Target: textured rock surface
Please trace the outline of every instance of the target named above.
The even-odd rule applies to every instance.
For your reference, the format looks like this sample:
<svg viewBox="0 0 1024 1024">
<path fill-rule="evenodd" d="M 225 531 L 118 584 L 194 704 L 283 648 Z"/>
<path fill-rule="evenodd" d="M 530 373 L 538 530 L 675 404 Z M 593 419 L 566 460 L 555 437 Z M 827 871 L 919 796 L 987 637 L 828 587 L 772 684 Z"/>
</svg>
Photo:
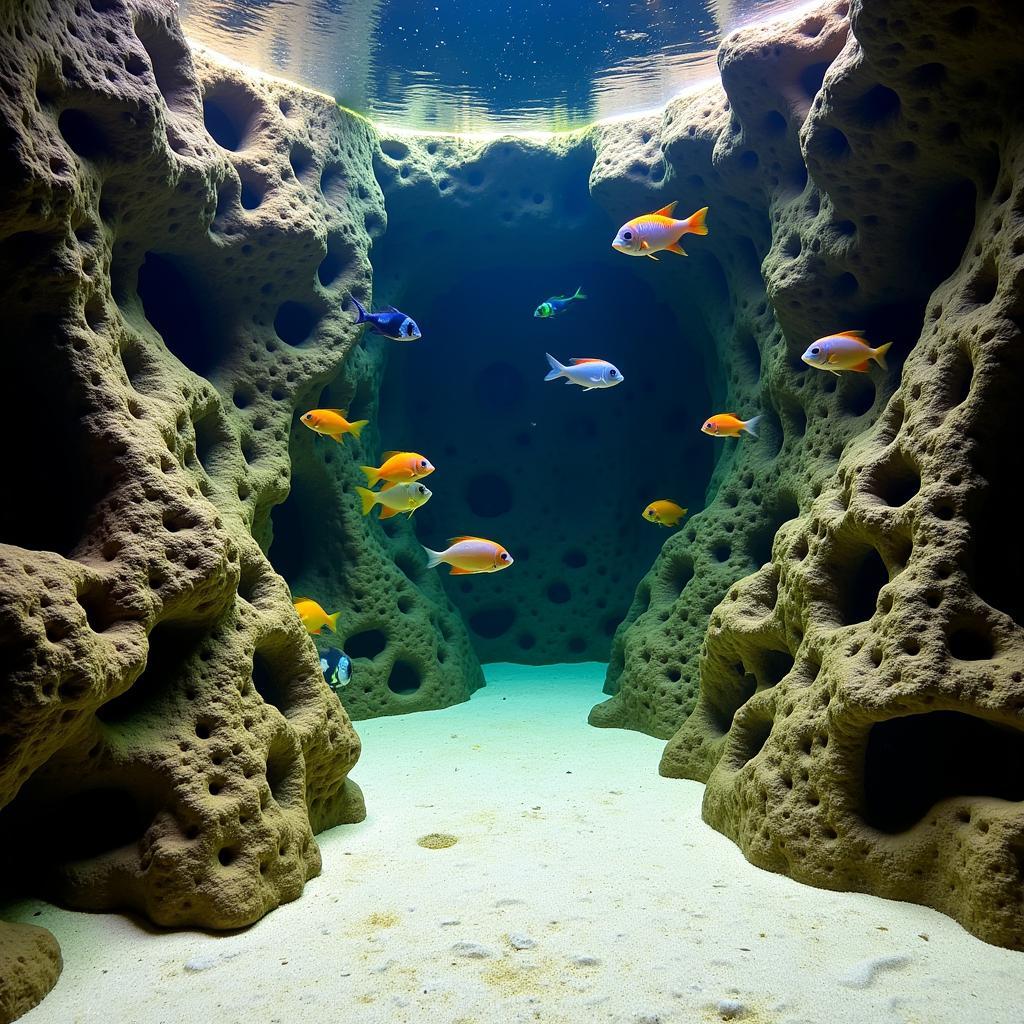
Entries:
<svg viewBox="0 0 1024 1024">
<path fill-rule="evenodd" d="M 1020 381 L 1024 311 L 1022 139 L 1015 88 L 1022 14 L 997 3 L 870 3 L 831 5 L 790 26 L 762 26 L 730 36 L 719 55 L 726 95 L 714 90 L 669 107 L 661 132 L 673 177 L 693 174 L 728 190 L 749 231 L 716 238 L 734 298 L 724 345 L 728 404 L 767 414 L 761 442 L 735 446 L 719 465 L 708 512 L 665 546 L 617 637 L 609 681 L 615 696 L 593 712 L 592 721 L 669 735 L 686 719 L 664 753 L 662 772 L 706 780 L 705 817 L 737 842 L 754 863 L 820 886 L 864 891 L 936 906 L 988 941 L 1024 949 L 1024 641 L 1018 585 L 1022 545 L 995 521 L 1021 468 L 1018 451 L 998 439 Z M 801 366 L 799 356 L 811 339 L 849 326 L 894 343 L 889 372 L 837 379 Z M 735 259 L 737 242 L 748 249 L 748 298 Z M 757 301 L 759 264 L 771 306 Z"/>
<path fill-rule="evenodd" d="M 44 890 L 76 907 L 137 909 L 159 924 L 233 927 L 250 923 L 284 900 L 294 899 L 321 864 L 313 832 L 364 815 L 359 789 L 347 778 L 360 747 L 346 713 L 323 681 L 314 648 L 290 608 L 290 594 L 261 551 L 270 539 L 270 509 L 289 493 L 288 441 L 294 412 L 335 373 L 355 336 L 334 300 L 340 290 L 368 286 L 367 225 L 383 222 L 381 199 L 369 171 L 371 131 L 324 100 L 194 59 L 162 3 L 7 4 L 0 15 L 0 182 L 0 299 L 5 311 L 4 371 L 9 393 L 0 415 L 8 439 L 1 462 L 10 489 L 0 509 L 0 794 L 7 855 L 35 871 Z"/>
<path fill-rule="evenodd" d="M 388 231 L 374 251 L 375 295 L 416 315 L 425 335 L 420 344 L 389 347 L 381 401 L 382 436 L 389 447 L 409 446 L 428 455 L 438 468 L 429 481 L 435 496 L 414 516 L 419 539 L 436 546 L 452 535 L 467 533 L 500 539 L 517 559 L 513 570 L 493 577 L 443 579 L 449 596 L 463 614 L 482 659 L 542 663 L 606 659 L 611 639 L 641 571 L 656 555 L 668 532 L 641 519 L 641 510 L 655 497 L 671 497 L 695 510 L 700 509 L 715 454 L 697 430 L 710 399 L 714 343 L 702 317 L 692 315 L 696 298 L 715 270 L 701 252 L 706 238 L 693 241 L 691 260 L 630 260 L 610 248 L 617 226 L 651 199 L 638 187 L 610 212 L 592 201 L 587 191 L 595 157 L 592 133 L 573 133 L 543 144 L 521 139 L 384 138 L 375 166 L 388 209 Z M 627 380 L 621 388 L 589 394 L 563 382 L 545 383 L 545 350 L 562 357 L 602 355 L 619 365 Z M 622 129 L 622 148 L 646 154 L 645 184 L 665 172 L 647 122 Z M 550 322 L 531 315 L 542 299 L 583 286 L 591 297 Z M 699 198 L 688 189 L 681 203 Z"/>
<path fill-rule="evenodd" d="M 0 923 L 0 1019 L 0 1024 L 14 1021 L 42 999 L 52 988 L 60 975 L 62 964 L 60 950 L 52 935 L 44 929 L 30 925 Z"/>
</svg>

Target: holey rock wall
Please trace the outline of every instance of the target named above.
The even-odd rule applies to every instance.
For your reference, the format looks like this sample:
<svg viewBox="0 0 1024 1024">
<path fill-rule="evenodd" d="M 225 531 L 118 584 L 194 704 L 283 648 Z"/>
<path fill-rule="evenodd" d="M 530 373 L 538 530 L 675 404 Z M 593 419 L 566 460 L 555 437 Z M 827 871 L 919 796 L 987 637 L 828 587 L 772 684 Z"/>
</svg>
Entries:
<svg viewBox="0 0 1024 1024">
<path fill-rule="evenodd" d="M 591 720 L 671 736 L 661 772 L 707 781 L 704 816 L 759 865 L 819 886 L 863 891 L 934 906 L 989 941 L 1024 950 L 1024 610 L 1020 589 L 1023 544 L 1005 518 L 1023 461 L 1005 426 L 1015 419 L 1024 362 L 1024 140 L 1019 92 L 1024 10 L 1015 4 L 862 0 L 828 5 L 792 23 L 749 28 L 726 39 L 720 54 L 723 86 L 668 105 L 658 134 L 671 168 L 659 195 L 699 180 L 717 217 L 710 241 L 729 278 L 728 327 L 721 336 L 730 408 L 765 415 L 761 440 L 733 443 L 718 465 L 707 510 L 666 543 L 615 639 L 607 700 Z M 818 335 L 852 327 L 893 343 L 889 370 L 837 378 L 801 365 L 799 354 Z M 593 188 L 598 197 L 626 187 L 615 152 L 603 173 L 600 147 Z"/>
<path fill-rule="evenodd" d="M 2 497 L 0 504 L 0 809 L 6 879 L 84 909 L 132 908 L 160 925 L 236 928 L 297 897 L 321 864 L 314 832 L 364 815 L 359 789 L 347 778 L 360 748 L 346 712 L 323 680 L 314 647 L 290 608 L 289 590 L 267 561 L 272 509 L 288 495 L 294 413 L 314 403 L 357 337 L 338 300 L 346 290 L 369 295 L 369 237 L 384 227 L 383 205 L 371 171 L 372 130 L 322 98 L 232 71 L 189 53 L 169 4 L 136 0 L 34 2 L 0 5 L 0 306 L 3 310 Z M 38 929 L 0 925 L 0 1019 L 15 1017 L 54 984 L 61 962 L 54 943 Z"/>
</svg>

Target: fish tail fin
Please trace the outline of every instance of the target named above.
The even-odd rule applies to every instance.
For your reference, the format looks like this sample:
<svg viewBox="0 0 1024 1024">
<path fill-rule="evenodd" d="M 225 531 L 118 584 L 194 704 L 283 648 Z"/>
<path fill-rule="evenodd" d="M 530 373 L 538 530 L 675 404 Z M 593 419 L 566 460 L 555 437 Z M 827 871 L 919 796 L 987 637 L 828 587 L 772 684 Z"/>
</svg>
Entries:
<svg viewBox="0 0 1024 1024">
<path fill-rule="evenodd" d="M 378 470 L 376 468 L 369 466 L 361 466 L 360 468 L 367 478 L 367 486 L 371 488 L 377 484 L 380 478 Z"/>
<path fill-rule="evenodd" d="M 579 286 L 576 291 L 572 297 L 572 299 L 577 300 L 584 300 L 587 298 L 586 294 L 582 290 L 582 286 Z"/>
<path fill-rule="evenodd" d="M 708 235 L 708 230 L 706 223 L 706 219 L 709 207 L 705 207 L 692 214 L 688 220 L 688 228 L 689 232 L 697 235 Z"/>
<path fill-rule="evenodd" d="M 356 325 L 367 322 L 369 318 L 367 311 L 358 300 L 354 296 L 350 296 L 350 299 L 356 308 L 357 312 L 357 316 Z"/>
<path fill-rule="evenodd" d="M 888 369 L 885 357 L 892 344 L 891 342 L 882 345 L 873 350 L 871 358 L 884 370 Z"/>
<path fill-rule="evenodd" d="M 433 568 L 442 563 L 442 553 L 432 550 L 423 545 L 423 550 L 427 557 L 427 568 Z"/>
<path fill-rule="evenodd" d="M 363 429 L 370 421 L 366 419 L 354 421 L 350 425 L 350 432 L 358 439 L 360 436 Z"/>
<path fill-rule="evenodd" d="M 743 430 L 756 438 L 759 436 L 758 431 L 758 427 L 762 417 L 760 414 L 748 420 L 743 423 Z"/>
<path fill-rule="evenodd" d="M 544 378 L 545 381 L 555 380 L 564 374 L 566 367 L 551 355 L 549 353 L 545 353 L 548 362 L 551 369 Z"/>
<path fill-rule="evenodd" d="M 330 628 L 331 632 L 336 633 L 337 631 L 337 625 L 341 612 L 339 611 L 327 616 L 326 624 Z"/>
<path fill-rule="evenodd" d="M 374 505 L 376 500 L 374 492 L 364 487 L 356 487 L 355 490 L 360 496 L 362 507 L 362 514 L 367 517 Z"/>
</svg>

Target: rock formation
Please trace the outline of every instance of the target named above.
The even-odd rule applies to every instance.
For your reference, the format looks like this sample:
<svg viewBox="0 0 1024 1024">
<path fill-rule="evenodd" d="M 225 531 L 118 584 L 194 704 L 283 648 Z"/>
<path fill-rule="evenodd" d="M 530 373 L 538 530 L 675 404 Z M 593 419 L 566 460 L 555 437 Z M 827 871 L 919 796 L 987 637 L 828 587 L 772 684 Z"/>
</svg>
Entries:
<svg viewBox="0 0 1024 1024">
<path fill-rule="evenodd" d="M 713 240 L 730 284 L 731 314 L 721 346 L 728 377 L 725 405 L 766 414 L 761 441 L 735 443 L 718 465 L 708 510 L 666 544 L 615 639 L 607 702 L 595 709 L 591 721 L 671 735 L 661 772 L 708 781 L 704 817 L 736 841 L 753 863 L 819 886 L 863 891 L 937 907 L 986 940 L 1024 949 L 1024 643 L 1017 580 L 1022 554 L 1014 533 L 995 525 L 1021 461 L 1015 445 L 1000 440 L 1021 372 L 1020 343 L 1024 323 L 1022 141 L 1016 83 L 1022 15 L 999 3 L 870 3 L 829 5 L 790 23 L 749 28 L 726 39 L 720 54 L 723 87 L 669 105 L 660 130 L 672 181 L 699 178 L 731 221 Z M 802 365 L 799 356 L 815 337 L 853 326 L 894 344 L 889 370 L 837 378 Z"/>
<path fill-rule="evenodd" d="M 722 82 L 672 102 L 663 113 L 540 142 L 387 137 L 324 98 L 189 52 L 172 15 L 158 0 L 37 1 L 0 8 L 0 298 L 7 328 L 2 469 L 10 493 L 0 507 L 0 824 L 10 876 L 74 907 L 135 909 L 159 924 L 235 928 L 296 897 L 321 864 L 313 833 L 364 814 L 359 789 L 347 778 L 360 748 L 347 713 L 321 677 L 315 646 L 344 646 L 355 665 L 342 699 L 355 718 L 447 706 L 483 684 L 476 655 L 539 661 L 602 657 L 614 630 L 607 694 L 590 720 L 670 738 L 661 771 L 708 781 L 704 814 L 757 864 L 820 886 L 867 891 L 938 907 L 987 940 L 1024 949 L 1024 658 L 1017 582 L 1023 550 L 1007 512 L 1021 456 L 1010 441 L 1024 321 L 1024 154 L 1016 88 L 1022 15 L 995 0 L 830 0 L 819 9 L 733 34 L 721 48 Z M 584 281 L 617 301 L 573 309 L 624 366 L 644 414 L 610 391 L 604 401 L 542 382 L 546 324 L 529 321 L 532 304 Z M 437 465 L 433 500 L 409 523 L 362 518 L 354 491 L 360 467 L 393 446 L 425 450 Z M 692 241 L 686 263 L 630 261 L 607 249 L 618 223 L 671 200 L 712 209 L 711 235 Z M 0 924 L 0 1017 L 20 1014 L 56 981 L 60 953 L 40 930 Z M 426 571 L 419 547 L 465 531 L 495 535 L 517 555 L 516 572 L 469 582 Z M 804 366 L 799 355 L 816 336 L 850 327 L 894 343 L 888 370 L 836 378 Z M 432 345 L 400 346 L 359 335 L 343 298 L 369 299 L 373 245 L 376 305 L 412 303 Z M 373 424 L 342 447 L 307 432 L 295 415 L 312 406 L 344 407 Z M 761 438 L 713 442 L 695 429 L 709 411 L 762 412 Z M 309 640 L 288 604 L 302 590 L 343 614 L 338 635 Z M 638 515 L 652 497 L 677 497 L 695 513 L 669 538 Z M 522 348 L 487 344 L 524 311 Z M 496 292 L 482 322 L 466 317 L 461 297 Z M 658 555 L 625 610 L 638 567 Z"/>
<path fill-rule="evenodd" d="M 373 130 L 328 100 L 191 54 L 166 3 L 94 0 L 89 4 L 6 4 L 0 12 L 0 292 L 6 324 L 3 474 L 9 485 L 0 512 L 0 816 L 10 877 L 75 907 L 136 909 L 158 924 L 230 928 L 250 923 L 299 892 L 321 864 L 313 833 L 364 816 L 359 788 L 347 778 L 360 747 L 345 710 L 325 684 L 313 646 L 291 609 L 289 589 L 265 557 L 274 533 L 272 512 L 289 494 L 295 413 L 317 402 L 358 339 L 350 317 L 340 309 L 344 293 L 369 294 L 369 245 L 384 223 L 382 199 L 372 175 Z M 20 1013 L 56 981 L 60 955 L 39 930 L 2 925 L 3 1014 Z M 414 656 L 424 661 L 436 644 L 418 589 L 409 599 L 420 621 Z"/>
</svg>

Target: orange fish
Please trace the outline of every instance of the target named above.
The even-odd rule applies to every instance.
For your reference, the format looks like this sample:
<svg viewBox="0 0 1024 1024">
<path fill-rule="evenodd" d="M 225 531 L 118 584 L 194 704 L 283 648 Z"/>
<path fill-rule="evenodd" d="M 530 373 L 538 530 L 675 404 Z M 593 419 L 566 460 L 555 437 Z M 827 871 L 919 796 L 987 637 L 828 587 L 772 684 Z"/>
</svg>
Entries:
<svg viewBox="0 0 1024 1024">
<path fill-rule="evenodd" d="M 679 244 L 679 239 L 686 234 L 706 235 L 708 231 L 706 224 L 707 207 L 700 209 L 684 220 L 675 220 L 672 215 L 677 202 L 672 202 L 658 211 L 635 218 L 622 226 L 612 244 L 613 249 L 632 256 L 645 256 L 657 260 L 653 253 L 660 251 L 669 251 L 683 255 L 687 255 Z"/>
<path fill-rule="evenodd" d="M 385 481 L 386 486 L 400 482 L 420 479 L 434 472 L 435 467 L 422 455 L 410 452 L 385 451 L 382 457 L 384 461 L 380 467 L 362 466 L 361 469 L 367 477 L 368 486 L 372 488 L 380 481 Z"/>
<path fill-rule="evenodd" d="M 329 615 L 320 604 L 310 598 L 301 597 L 293 599 L 293 605 L 309 635 L 319 635 L 325 625 L 333 632 L 337 632 L 337 622 L 341 612 Z"/>
<path fill-rule="evenodd" d="M 469 536 L 450 538 L 448 548 L 440 552 L 423 547 L 428 559 L 427 567 L 432 568 L 442 563 L 450 564 L 451 568 L 450 575 L 457 575 L 495 572 L 511 566 L 514 560 L 507 550 L 495 542 L 481 538 Z"/>
<path fill-rule="evenodd" d="M 713 416 L 704 422 L 701 431 L 711 436 L 724 437 L 739 437 L 742 432 L 746 432 L 754 437 L 758 437 L 757 428 L 761 415 L 755 416 L 745 422 L 732 413 L 721 413 Z"/>
<path fill-rule="evenodd" d="M 874 360 L 883 370 L 887 368 L 885 357 L 892 343 L 886 343 L 876 348 L 872 348 L 865 342 L 863 332 L 859 331 L 846 331 L 819 339 L 810 346 L 801 357 L 804 362 L 816 368 L 829 371 L 837 375 L 842 371 L 869 372 L 869 360 Z"/>
<path fill-rule="evenodd" d="M 300 417 L 301 421 L 310 429 L 323 436 L 330 437 L 341 445 L 346 434 L 351 434 L 357 438 L 369 421 L 364 419 L 350 422 L 346 419 L 347 411 L 338 409 L 315 409 L 307 412 Z"/>
<path fill-rule="evenodd" d="M 663 499 L 652 502 L 645 508 L 643 515 L 646 520 L 668 527 L 672 527 L 678 525 L 688 510 L 669 500 Z"/>
</svg>

